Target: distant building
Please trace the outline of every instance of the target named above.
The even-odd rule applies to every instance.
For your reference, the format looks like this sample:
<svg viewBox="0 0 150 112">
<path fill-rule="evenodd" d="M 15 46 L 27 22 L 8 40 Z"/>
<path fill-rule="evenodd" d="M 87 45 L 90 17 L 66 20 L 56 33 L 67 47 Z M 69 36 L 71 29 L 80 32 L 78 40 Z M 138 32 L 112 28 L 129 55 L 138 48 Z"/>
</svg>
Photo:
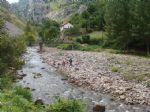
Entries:
<svg viewBox="0 0 150 112">
<path fill-rule="evenodd" d="M 70 23 L 66 23 L 62 25 L 61 24 L 60 30 L 61 32 L 65 30 L 65 29 L 69 29 L 75 27 Z"/>
<path fill-rule="evenodd" d="M 64 39 L 64 35 L 65 37 L 64 32 L 67 28 L 68 29 L 75 27 L 70 23 L 64 23 L 66 24 L 62 24 L 60 28 L 61 33 L 60 37 L 63 41 Z"/>
</svg>

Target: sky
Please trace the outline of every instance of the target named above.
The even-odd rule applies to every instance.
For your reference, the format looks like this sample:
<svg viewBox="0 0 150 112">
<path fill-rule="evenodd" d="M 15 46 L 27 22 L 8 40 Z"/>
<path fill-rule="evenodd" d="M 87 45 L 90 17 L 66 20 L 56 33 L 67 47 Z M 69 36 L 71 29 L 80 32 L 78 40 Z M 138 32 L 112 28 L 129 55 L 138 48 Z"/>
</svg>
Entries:
<svg viewBox="0 0 150 112">
<path fill-rule="evenodd" d="M 18 0 L 6 0 L 10 3 L 18 2 Z"/>
</svg>

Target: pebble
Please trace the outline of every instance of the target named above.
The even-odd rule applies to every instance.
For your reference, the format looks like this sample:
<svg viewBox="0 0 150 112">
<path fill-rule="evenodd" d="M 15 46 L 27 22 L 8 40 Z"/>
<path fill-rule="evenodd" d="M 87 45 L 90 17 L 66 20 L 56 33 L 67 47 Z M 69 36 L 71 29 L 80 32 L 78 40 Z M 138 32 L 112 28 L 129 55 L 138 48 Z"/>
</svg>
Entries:
<svg viewBox="0 0 150 112">
<path fill-rule="evenodd" d="M 96 91 L 102 92 L 106 94 L 109 94 L 114 97 L 112 99 L 120 100 L 125 102 L 127 104 L 143 104 L 150 105 L 150 88 L 149 88 L 142 84 L 138 83 L 135 81 L 129 81 L 131 82 L 124 80 L 125 79 L 121 77 L 121 72 L 119 73 L 115 73 L 111 71 L 113 65 L 114 66 L 118 66 L 120 70 L 121 68 L 125 69 L 126 71 L 127 67 L 133 68 L 132 72 L 136 71 L 140 71 L 140 67 L 142 71 L 146 69 L 142 69 L 142 64 L 143 62 L 146 67 L 147 71 L 149 71 L 150 73 L 150 66 L 145 64 L 148 64 L 148 60 L 150 63 L 150 60 L 146 59 L 144 60 L 143 58 L 139 59 L 136 57 L 129 56 L 123 55 L 111 54 L 103 52 L 101 53 L 91 52 L 71 51 L 64 51 L 56 50 L 52 52 L 51 53 L 47 47 L 46 53 L 45 51 L 42 55 L 42 56 L 45 62 L 52 66 L 56 67 L 58 71 L 59 70 L 60 70 L 66 74 L 68 74 L 67 80 L 71 83 L 73 83 L 79 86 L 84 86 Z M 125 64 L 128 60 L 133 58 L 136 62 L 135 64 L 136 66 L 137 67 L 133 67 Z M 73 66 L 70 66 L 69 61 L 71 57 Z M 63 63 L 61 62 L 66 62 L 65 66 L 61 64 Z M 55 59 L 55 66 L 53 63 Z M 141 96 L 139 100 L 139 97 L 136 96 Z M 147 94 L 144 96 L 142 95 Z"/>
</svg>

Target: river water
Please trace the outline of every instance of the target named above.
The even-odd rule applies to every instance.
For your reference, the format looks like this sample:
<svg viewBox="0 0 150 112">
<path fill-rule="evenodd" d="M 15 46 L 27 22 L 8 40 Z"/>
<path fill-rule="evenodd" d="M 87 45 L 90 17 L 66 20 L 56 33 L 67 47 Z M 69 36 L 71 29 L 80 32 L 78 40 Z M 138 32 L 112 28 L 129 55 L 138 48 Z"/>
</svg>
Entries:
<svg viewBox="0 0 150 112">
<path fill-rule="evenodd" d="M 23 58 L 25 59 L 25 64 L 22 69 L 22 70 L 17 71 L 20 73 L 18 74 L 26 74 L 26 75 L 23 79 L 18 81 L 18 84 L 23 85 L 21 86 L 27 87 L 31 89 L 33 94 L 33 98 L 34 102 L 36 99 L 41 99 L 47 104 L 52 103 L 57 100 L 58 97 L 62 97 L 72 99 L 79 99 L 83 101 L 86 105 L 87 111 L 85 112 L 92 112 L 92 108 L 97 104 L 101 104 L 106 106 L 106 112 L 150 112 L 150 108 L 149 107 L 128 105 L 128 106 L 122 103 L 113 101 L 107 96 L 91 91 L 87 90 L 86 89 L 77 87 L 69 83 L 65 80 L 63 80 L 64 78 L 60 74 L 56 72 L 56 69 L 45 63 L 43 63 L 43 61 L 40 55 L 37 51 L 37 48 L 33 47 L 34 48 L 28 48 Z"/>
</svg>

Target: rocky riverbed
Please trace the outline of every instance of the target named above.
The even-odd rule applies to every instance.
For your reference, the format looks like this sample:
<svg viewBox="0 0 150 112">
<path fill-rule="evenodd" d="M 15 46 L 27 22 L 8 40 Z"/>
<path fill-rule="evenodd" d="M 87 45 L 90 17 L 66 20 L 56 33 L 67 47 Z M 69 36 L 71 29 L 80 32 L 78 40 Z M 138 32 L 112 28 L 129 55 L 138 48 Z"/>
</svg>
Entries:
<svg viewBox="0 0 150 112">
<path fill-rule="evenodd" d="M 38 48 L 32 47 L 33 48 L 28 48 L 27 51 L 23 57 L 24 61 L 25 59 L 25 64 L 21 70 L 18 70 L 18 77 L 17 84 L 21 85 L 27 89 L 31 89 L 33 96 L 33 101 L 34 99 L 35 103 L 48 104 L 55 102 L 58 98 L 59 97 L 61 97 L 69 99 L 77 99 L 83 101 L 86 105 L 86 112 L 98 112 L 96 111 L 105 112 L 150 112 L 150 107 L 146 105 L 126 105 L 125 103 L 117 101 L 117 100 L 114 101 L 109 95 L 103 94 L 98 89 L 97 91 L 94 87 L 96 86 L 90 86 L 93 85 L 99 84 L 97 82 L 97 78 L 94 78 L 96 79 L 92 81 L 92 84 L 90 84 L 91 79 L 88 79 L 90 80 L 86 82 L 87 78 L 89 78 L 90 72 L 91 74 L 91 68 L 88 66 L 92 66 L 92 64 L 89 65 L 81 71 L 85 71 L 81 74 L 86 74 L 86 77 L 81 77 L 82 75 L 74 74 L 80 71 L 84 67 L 75 64 L 75 56 L 73 59 L 73 54 L 78 52 L 75 51 L 62 51 L 55 49 L 46 49 L 46 52 L 45 52 L 41 54 L 38 53 Z M 64 64 L 64 59 L 68 60 L 70 58 L 68 54 L 71 54 L 72 58 L 72 65 L 71 67 L 69 62 Z M 105 80 L 105 83 L 103 81 L 103 84 L 107 84 L 107 80 Z M 90 71 L 87 74 L 86 69 Z M 79 57 L 78 58 L 82 60 L 83 58 Z M 75 71 L 73 75 L 74 68 L 76 72 Z M 72 83 L 68 83 L 69 80 Z M 75 84 L 79 85 L 77 86 L 73 85 Z M 96 91 L 90 91 L 92 90 L 90 89 L 94 90 Z M 119 95 L 115 98 L 117 99 Z M 63 62 L 63 65 L 60 64 Z M 45 62 L 43 61 L 44 58 Z M 65 76 L 63 75 L 68 74 Z M 43 56 L 43 60 L 42 57 L 41 56 Z M 65 57 L 67 58 L 62 58 Z M 82 87 L 77 87 L 80 86 Z"/>
<path fill-rule="evenodd" d="M 114 54 L 103 52 L 98 53 L 94 52 L 71 51 L 64 51 L 56 49 L 50 48 L 45 48 L 45 52 L 42 53 L 42 56 L 45 62 L 52 66 L 53 66 L 58 69 L 57 70 L 66 75 L 68 81 L 75 84 L 79 86 L 85 87 L 94 91 L 103 93 L 104 94 L 110 95 L 112 100 L 124 102 L 125 104 L 132 105 L 146 105 L 150 106 L 150 89 L 148 86 L 147 88 L 147 83 L 150 79 L 150 59 L 145 58 L 136 56 L 122 55 L 118 54 Z"/>
</svg>

